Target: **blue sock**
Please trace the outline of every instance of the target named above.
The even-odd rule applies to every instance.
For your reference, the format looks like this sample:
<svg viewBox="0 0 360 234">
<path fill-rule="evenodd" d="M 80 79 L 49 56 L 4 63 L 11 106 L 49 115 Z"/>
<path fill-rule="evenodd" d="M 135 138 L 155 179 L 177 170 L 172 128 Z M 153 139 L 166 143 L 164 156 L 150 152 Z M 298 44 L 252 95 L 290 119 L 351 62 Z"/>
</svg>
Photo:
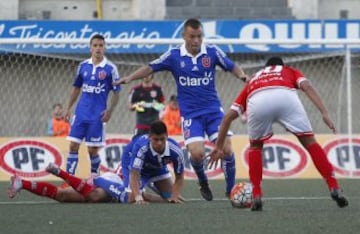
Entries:
<svg viewBox="0 0 360 234">
<path fill-rule="evenodd" d="M 236 171 L 235 160 L 234 154 L 229 155 L 231 156 L 225 157 L 223 158 L 222 163 L 222 168 L 224 173 L 226 184 L 226 192 L 230 194 L 231 190 L 235 184 Z"/>
<path fill-rule="evenodd" d="M 203 160 L 200 162 L 192 161 L 194 160 L 190 159 L 190 162 L 198 178 L 199 182 L 207 182 L 208 180 L 207 175 L 205 173 L 204 164 L 204 160 Z"/>
<path fill-rule="evenodd" d="M 91 173 L 95 173 L 98 174 L 99 172 L 99 170 L 101 162 L 101 157 L 100 159 L 99 155 L 94 155 L 96 156 L 90 156 L 91 164 Z"/>
<path fill-rule="evenodd" d="M 76 152 L 70 152 L 67 159 L 66 170 L 69 174 L 74 175 L 78 164 L 78 153 Z"/>
<path fill-rule="evenodd" d="M 111 181 L 108 180 L 101 177 L 98 177 L 94 178 L 94 185 L 97 187 L 99 187 L 106 191 L 106 193 L 119 202 L 123 203 L 127 203 L 128 199 L 128 195 L 123 184 L 122 183 L 118 183 Z"/>
</svg>

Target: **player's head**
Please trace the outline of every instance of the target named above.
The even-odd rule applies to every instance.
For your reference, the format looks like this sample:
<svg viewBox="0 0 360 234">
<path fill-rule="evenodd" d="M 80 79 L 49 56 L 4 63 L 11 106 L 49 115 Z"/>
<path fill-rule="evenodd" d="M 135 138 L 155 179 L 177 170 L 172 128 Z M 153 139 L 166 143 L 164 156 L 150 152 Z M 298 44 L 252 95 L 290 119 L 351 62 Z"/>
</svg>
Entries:
<svg viewBox="0 0 360 234">
<path fill-rule="evenodd" d="M 185 42 L 186 50 L 187 48 L 188 52 L 194 55 L 197 54 L 200 50 L 203 38 L 203 28 L 201 23 L 198 19 L 193 18 L 187 19 L 184 24 L 184 26 L 183 35 L 182 35 Z"/>
<path fill-rule="evenodd" d="M 277 57 L 275 56 L 270 58 L 269 58 L 266 63 L 265 66 L 270 66 L 279 65 L 283 66 L 284 64 L 284 63 L 281 57 Z"/>
<path fill-rule="evenodd" d="M 57 119 L 62 119 L 63 117 L 63 109 L 62 104 L 58 103 L 57 103 L 53 105 L 53 117 Z"/>
<path fill-rule="evenodd" d="M 90 40 L 90 51 L 93 59 L 102 60 L 105 52 L 105 39 L 102 35 L 98 34 L 96 34 L 92 36 Z"/>
<path fill-rule="evenodd" d="M 168 135 L 167 132 L 167 128 L 164 122 L 163 122 L 159 120 L 152 122 L 152 123 L 150 127 L 149 137 L 152 148 L 158 153 L 162 154 L 164 150 L 166 145 Z"/>
</svg>

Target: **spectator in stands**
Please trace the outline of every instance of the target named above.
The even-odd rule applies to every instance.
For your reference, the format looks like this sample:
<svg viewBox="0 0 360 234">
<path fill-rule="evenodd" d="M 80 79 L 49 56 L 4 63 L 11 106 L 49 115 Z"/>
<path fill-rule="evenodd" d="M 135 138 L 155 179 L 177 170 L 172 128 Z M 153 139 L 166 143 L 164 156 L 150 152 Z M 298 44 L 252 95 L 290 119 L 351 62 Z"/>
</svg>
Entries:
<svg viewBox="0 0 360 234">
<path fill-rule="evenodd" d="M 118 85 L 113 85 L 113 82 L 117 81 L 120 77 L 116 66 L 104 56 L 105 52 L 105 40 L 103 36 L 99 34 L 95 34 L 90 40 L 90 46 L 91 58 L 85 60 L 79 64 L 66 110 L 66 118 L 70 118 L 72 105 L 73 107 L 81 92 L 81 96 L 77 104 L 71 125 L 71 129 L 67 139 L 70 141 L 69 154 L 67 160 L 66 170 L 71 174 L 75 174 L 78 162 L 78 153 L 81 142 L 85 140 L 90 158 L 91 164 L 91 173 L 95 175 L 99 173 L 101 160 L 98 153 L 99 149 L 105 144 L 105 133 L 104 124 L 109 121 L 116 106 L 119 100 L 119 94 L 121 87 Z M 109 105 L 107 103 L 108 97 L 111 90 L 113 93 Z"/>
<path fill-rule="evenodd" d="M 181 124 L 181 117 L 178 103 L 176 95 L 171 95 L 168 103 L 165 108 L 161 113 L 160 111 L 160 118 L 166 125 L 168 130 L 168 134 L 171 135 L 181 135 L 182 131 Z"/>
<path fill-rule="evenodd" d="M 70 130 L 70 126 L 69 122 L 65 119 L 63 112 L 63 106 L 59 103 L 53 104 L 52 117 L 48 122 L 48 135 L 51 136 L 60 137 L 64 137 L 68 135 Z"/>
<path fill-rule="evenodd" d="M 153 75 L 149 75 L 144 77 L 141 83 L 131 88 L 129 96 L 129 109 L 136 112 L 135 136 L 138 135 L 147 134 L 149 131 L 151 123 L 156 120 L 159 120 L 159 112 L 164 108 L 164 104 L 165 98 L 161 86 L 153 82 Z"/>
<path fill-rule="evenodd" d="M 271 57 L 266 63 L 264 68 L 260 70 L 253 76 L 242 90 L 225 116 L 219 130 L 218 140 L 214 149 L 210 154 L 210 166 L 223 156 L 224 144 L 227 132 L 233 120 L 246 111 L 248 115 L 248 132 L 250 144 L 250 149 L 248 150 L 249 166 L 249 177 L 253 187 L 253 195 L 254 201 L 251 208 L 254 211 L 262 211 L 262 191 L 261 186 L 263 166 L 262 162 L 263 158 L 262 153 L 264 141 L 268 139 L 273 135 L 272 128 L 272 124 L 276 122 L 284 126 L 288 131 L 293 133 L 308 152 L 312 159 L 317 169 L 327 184 L 332 199 L 336 202 L 339 207 L 344 207 L 348 205 L 348 202 L 341 190 L 335 177 L 333 168 L 320 144 L 316 140 L 310 122 L 303 106 L 295 90 L 300 89 L 307 95 L 321 113 L 324 123 L 335 133 L 335 127 L 321 98 L 316 90 L 300 71 L 294 68 L 284 65 L 283 60 L 279 57 Z"/>
</svg>

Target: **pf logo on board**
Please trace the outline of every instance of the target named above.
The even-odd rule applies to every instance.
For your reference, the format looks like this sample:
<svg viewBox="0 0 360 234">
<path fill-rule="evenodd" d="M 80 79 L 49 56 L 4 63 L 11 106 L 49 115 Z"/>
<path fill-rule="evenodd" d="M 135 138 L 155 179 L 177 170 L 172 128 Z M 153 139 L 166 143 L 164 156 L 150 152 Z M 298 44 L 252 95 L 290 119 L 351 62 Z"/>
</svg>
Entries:
<svg viewBox="0 0 360 234">
<path fill-rule="evenodd" d="M 265 142 L 263 149 L 263 174 L 264 176 L 281 178 L 294 176 L 302 171 L 306 167 L 307 163 L 307 155 L 303 148 L 299 145 L 287 140 L 279 139 L 270 139 Z M 243 153 L 243 159 L 247 165 L 249 165 L 248 154 L 246 153 L 249 148 L 248 146 Z"/>
<path fill-rule="evenodd" d="M 106 143 L 105 147 L 101 148 L 99 152 L 99 155 L 101 159 L 101 163 L 100 170 L 104 172 L 109 171 L 113 171 L 113 172 L 117 170 L 121 163 L 121 159 L 124 149 L 124 148 L 130 141 L 129 139 L 119 138 L 109 138 L 111 139 L 106 139 Z"/>
<path fill-rule="evenodd" d="M 348 138 L 341 138 L 339 139 L 333 140 L 328 143 L 323 147 L 327 155 L 329 160 L 334 168 L 335 172 L 343 176 L 350 177 L 360 177 L 360 138 L 353 138 L 349 140 Z"/>
<path fill-rule="evenodd" d="M 54 163 L 60 166 L 62 165 L 62 158 L 61 154 L 58 149 L 51 145 L 47 143 L 42 141 L 32 140 L 19 140 L 15 141 L 9 142 L 1 146 L 0 151 L 0 162 L 1 168 L 10 174 L 16 174 L 22 177 L 41 177 L 49 175 L 45 170 L 45 169 L 50 162 Z"/>
</svg>

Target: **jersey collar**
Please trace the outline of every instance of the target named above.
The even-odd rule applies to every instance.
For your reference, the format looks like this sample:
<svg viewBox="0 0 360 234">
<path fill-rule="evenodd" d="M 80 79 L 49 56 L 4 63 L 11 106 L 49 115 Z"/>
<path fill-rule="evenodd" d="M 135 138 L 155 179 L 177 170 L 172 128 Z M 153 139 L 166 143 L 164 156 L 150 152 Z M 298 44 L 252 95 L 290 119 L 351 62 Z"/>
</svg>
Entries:
<svg viewBox="0 0 360 234">
<path fill-rule="evenodd" d="M 103 67 L 101 68 L 105 67 L 105 66 L 107 63 L 107 59 L 105 56 L 103 59 L 96 67 Z M 90 57 L 87 61 L 88 64 L 93 64 L 93 63 L 91 58 Z"/>
<path fill-rule="evenodd" d="M 151 144 L 150 142 L 150 149 L 153 155 L 159 157 L 157 158 L 161 158 L 165 156 L 170 156 L 170 150 L 168 142 L 168 140 L 165 145 L 165 149 L 163 153 L 162 155 L 161 153 L 161 155 L 154 150 Z"/>
<path fill-rule="evenodd" d="M 180 50 L 180 54 L 181 56 L 185 56 L 194 57 L 194 56 L 188 52 L 185 46 L 185 43 L 181 45 Z M 197 57 L 203 54 L 207 54 L 206 47 L 204 44 L 201 44 L 200 52 L 195 56 L 196 58 Z"/>
</svg>

